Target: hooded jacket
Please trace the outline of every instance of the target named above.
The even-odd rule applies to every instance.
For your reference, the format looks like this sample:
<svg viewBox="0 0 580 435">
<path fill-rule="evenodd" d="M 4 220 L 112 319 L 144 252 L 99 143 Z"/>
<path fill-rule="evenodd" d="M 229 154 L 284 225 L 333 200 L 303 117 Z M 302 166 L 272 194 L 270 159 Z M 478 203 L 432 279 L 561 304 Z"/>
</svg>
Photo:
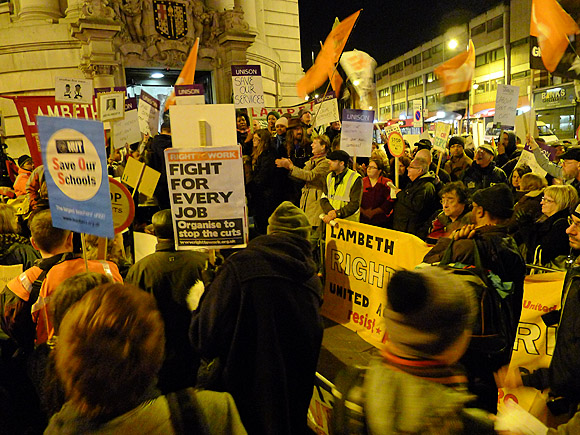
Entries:
<svg viewBox="0 0 580 435">
<path fill-rule="evenodd" d="M 279 232 L 255 238 L 246 248 L 228 258 L 203 296 L 198 309 L 193 313 L 189 339 L 200 356 L 206 360 L 219 359 L 217 374 L 203 387 L 213 390 L 230 392 L 234 398 L 244 425 L 250 434 L 296 434 L 306 431 L 306 416 L 312 393 L 323 328 L 319 312 L 322 286 L 312 256 L 310 243 L 300 236 Z"/>
<path fill-rule="evenodd" d="M 430 171 L 413 181 L 403 190 L 398 193 L 394 208 L 393 217 L 393 229 L 413 234 L 421 238 L 425 238 L 430 224 L 431 224 L 430 217 L 440 206 L 435 186 L 435 174 Z"/>
<path fill-rule="evenodd" d="M 489 187 L 495 184 L 502 183 L 507 183 L 507 177 L 505 173 L 501 168 L 497 167 L 495 162 L 492 161 L 486 168 L 482 168 L 474 161 L 470 167 L 466 169 L 461 180 L 466 186 L 470 194 L 478 190 Z"/>
</svg>

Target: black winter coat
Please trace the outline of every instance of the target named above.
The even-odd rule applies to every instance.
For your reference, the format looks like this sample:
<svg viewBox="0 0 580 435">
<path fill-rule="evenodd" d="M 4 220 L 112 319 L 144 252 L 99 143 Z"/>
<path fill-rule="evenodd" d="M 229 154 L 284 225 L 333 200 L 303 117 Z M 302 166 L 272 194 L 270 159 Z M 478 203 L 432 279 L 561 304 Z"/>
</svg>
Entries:
<svg viewBox="0 0 580 435">
<path fill-rule="evenodd" d="M 428 173 L 416 179 L 412 182 L 404 189 L 398 193 L 394 208 L 393 217 L 393 229 L 399 231 L 410 233 L 424 239 L 426 236 L 431 223 L 430 218 L 433 213 L 440 207 L 439 199 L 434 185 L 435 179 L 434 173 L 428 171 Z"/>
</svg>

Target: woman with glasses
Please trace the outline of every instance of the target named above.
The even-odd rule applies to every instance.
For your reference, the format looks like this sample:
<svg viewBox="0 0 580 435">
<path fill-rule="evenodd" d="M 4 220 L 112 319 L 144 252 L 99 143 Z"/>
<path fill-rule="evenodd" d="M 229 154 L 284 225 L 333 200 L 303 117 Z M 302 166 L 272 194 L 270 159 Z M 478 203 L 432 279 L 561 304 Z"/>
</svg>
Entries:
<svg viewBox="0 0 580 435">
<path fill-rule="evenodd" d="M 367 176 L 363 178 L 363 191 L 360 210 L 360 222 L 381 227 L 386 227 L 393 210 L 394 201 L 390 196 L 390 189 L 387 184 L 393 182 L 383 175 L 384 165 L 384 160 L 377 158 L 372 158 L 367 167 Z"/>
<path fill-rule="evenodd" d="M 538 265 L 550 265 L 559 256 L 568 254 L 570 250 L 568 236 L 566 232 L 568 225 L 569 209 L 578 202 L 578 195 L 575 189 L 569 185 L 554 185 L 545 188 L 541 201 L 542 209 L 542 216 L 531 224 L 526 225 L 522 223 L 519 231 L 516 235 L 516 240 L 523 240 L 522 255 L 526 258 L 526 262 Z"/>
<path fill-rule="evenodd" d="M 471 216 L 469 212 L 468 199 L 468 192 L 466 186 L 460 181 L 445 184 L 439 192 L 442 208 L 431 218 L 432 224 L 427 239 L 427 243 L 435 243 L 441 237 L 446 237 L 455 230 L 463 226 L 471 223 Z"/>
</svg>

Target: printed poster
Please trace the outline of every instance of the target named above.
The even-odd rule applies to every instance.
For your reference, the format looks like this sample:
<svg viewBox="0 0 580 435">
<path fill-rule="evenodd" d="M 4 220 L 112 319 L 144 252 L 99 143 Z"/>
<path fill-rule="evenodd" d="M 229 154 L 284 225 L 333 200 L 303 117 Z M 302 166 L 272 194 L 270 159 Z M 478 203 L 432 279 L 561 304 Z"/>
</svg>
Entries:
<svg viewBox="0 0 580 435">
<path fill-rule="evenodd" d="M 177 85 L 174 87 L 175 95 L 175 103 L 179 105 L 180 104 L 205 104 L 204 87 L 200 84 L 194 84 L 190 85 Z"/>
<path fill-rule="evenodd" d="M 422 262 L 424 256 L 431 248 L 423 241 L 411 234 L 381 228 L 337 218 L 338 226 L 326 225 L 326 252 L 325 259 L 326 281 L 324 291 L 324 302 L 321 313 L 328 318 L 354 331 L 375 347 L 379 347 L 383 344 L 385 336 L 385 326 L 384 315 L 386 307 L 386 288 L 393 274 L 399 269 L 413 269 Z"/>
<path fill-rule="evenodd" d="M 346 151 L 350 156 L 365 157 L 370 157 L 372 151 L 374 111 L 368 110 L 344 109 L 342 116 L 342 123 L 341 142 L 340 149 Z"/>
<path fill-rule="evenodd" d="M 158 132 L 160 111 L 160 104 L 159 100 L 153 97 L 146 92 L 142 90 L 139 98 L 138 113 L 139 125 L 141 133 L 151 136 L 155 136 Z"/>
<path fill-rule="evenodd" d="M 95 121 L 48 117 L 37 117 L 43 160 L 45 164 L 45 174 L 53 223 L 55 227 L 108 238 L 114 238 L 114 232 L 109 184 L 107 172 L 107 163 L 103 123 Z"/>
<path fill-rule="evenodd" d="M 248 241 L 248 231 L 245 207 L 245 192 L 241 150 L 238 145 L 206 148 L 170 148 L 165 150 L 165 156 L 169 191 L 173 218 L 176 249 L 184 250 L 202 247 L 212 249 L 231 247 L 244 247 Z"/>
<path fill-rule="evenodd" d="M 436 134 L 435 132 L 433 147 L 438 151 L 444 153 L 446 152 L 447 141 L 450 133 L 451 125 L 443 122 L 437 122 L 436 125 Z"/>
<path fill-rule="evenodd" d="M 56 77 L 55 84 L 55 101 L 69 103 L 73 102 L 79 104 L 92 104 L 93 100 L 93 79 L 88 79 L 72 78 Z"/>
<path fill-rule="evenodd" d="M 236 108 L 240 108 L 255 107 L 259 108 L 263 107 L 265 103 L 261 71 L 260 65 L 231 65 L 233 88 L 234 104 Z"/>
</svg>

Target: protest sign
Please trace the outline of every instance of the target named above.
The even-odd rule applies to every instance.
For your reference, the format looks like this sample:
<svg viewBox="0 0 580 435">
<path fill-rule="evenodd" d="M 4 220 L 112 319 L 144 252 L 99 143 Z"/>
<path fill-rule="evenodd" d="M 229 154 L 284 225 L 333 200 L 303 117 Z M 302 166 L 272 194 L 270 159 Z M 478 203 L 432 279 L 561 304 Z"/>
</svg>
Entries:
<svg viewBox="0 0 580 435">
<path fill-rule="evenodd" d="M 307 415 L 307 421 L 308 427 L 318 435 L 326 435 L 330 434 L 330 428 L 332 420 L 332 410 L 335 399 L 332 393 L 332 387 L 321 381 L 317 376 L 315 379 L 315 383 Z"/>
<path fill-rule="evenodd" d="M 386 305 L 386 289 L 392 275 L 399 269 L 412 269 L 422 262 L 423 257 L 430 249 L 425 242 L 413 235 L 345 220 L 337 219 L 338 226 L 326 225 L 326 248 L 325 262 L 326 278 L 322 314 L 356 332 L 365 340 L 378 348 L 382 345 L 385 334 L 384 316 Z"/>
<path fill-rule="evenodd" d="M 56 227 L 82 233 L 91 234 L 101 237 L 112 238 L 114 234 L 110 195 L 107 171 L 107 164 L 103 124 L 101 122 L 49 117 L 37 117 L 43 159 L 45 166 L 45 175 L 49 198 L 53 224 Z"/>
<path fill-rule="evenodd" d="M 523 149 L 516 165 L 516 167 L 521 167 L 527 165 L 533 172 L 543 177 L 548 173 L 540 167 L 531 151 Z"/>
<path fill-rule="evenodd" d="M 55 101 L 68 103 L 73 102 L 80 104 L 92 104 L 93 100 L 93 79 L 88 79 L 72 78 L 56 77 L 55 84 Z"/>
<path fill-rule="evenodd" d="M 338 103 L 335 97 L 333 92 L 329 92 L 324 99 L 321 98 L 316 100 L 313 112 L 314 120 L 313 127 L 316 127 L 329 124 L 340 120 L 338 108 Z"/>
<path fill-rule="evenodd" d="M 94 88 L 94 93 L 95 99 L 97 99 L 99 94 L 103 93 L 116 92 L 123 92 L 125 96 L 126 99 L 127 97 L 127 88 L 124 86 L 118 86 L 116 87 L 106 87 Z"/>
<path fill-rule="evenodd" d="M 372 149 L 374 111 L 370 110 L 343 109 L 342 122 L 341 142 L 340 149 L 345 151 L 352 156 L 363 157 L 370 157 Z"/>
<path fill-rule="evenodd" d="M 390 152 L 393 156 L 398 158 L 403 156 L 405 152 L 405 145 L 403 137 L 400 133 L 394 131 L 389 134 L 388 139 L 387 145 Z"/>
<path fill-rule="evenodd" d="M 124 93 L 120 92 L 112 92 L 108 93 L 102 93 L 98 94 L 98 102 L 99 116 L 102 122 L 120 120 L 124 118 L 124 111 L 125 107 L 124 103 L 125 97 Z"/>
<path fill-rule="evenodd" d="M 134 232 L 133 236 L 135 251 L 135 262 L 139 261 L 145 257 L 155 252 L 156 252 L 155 247 L 158 242 L 156 237 L 150 234 L 139 232 Z"/>
<path fill-rule="evenodd" d="M 96 107 L 94 104 L 89 105 L 72 103 L 56 103 L 54 96 L 19 96 L 17 97 L 3 97 L 12 99 L 16 106 L 30 153 L 35 165 L 38 166 L 42 164 L 41 148 L 38 133 L 36 121 L 36 116 L 62 117 L 73 118 L 98 119 Z"/>
<path fill-rule="evenodd" d="M 515 124 L 515 133 L 520 139 L 522 143 L 526 143 L 527 135 L 530 134 L 534 137 L 538 137 L 538 131 L 536 123 L 536 117 L 535 110 L 531 108 L 531 110 L 516 117 Z"/>
<path fill-rule="evenodd" d="M 160 104 L 159 100 L 153 97 L 146 92 L 141 90 L 138 107 L 138 116 L 140 129 L 141 133 L 153 136 L 158 133 L 160 110 Z"/>
<path fill-rule="evenodd" d="M 264 106 L 264 96 L 261 72 L 261 67 L 258 65 L 231 65 L 234 100 L 234 104 L 236 108 L 240 108 L 255 107 L 259 108 Z"/>
<path fill-rule="evenodd" d="M 155 189 L 159 180 L 160 176 L 160 172 L 148 166 L 145 165 L 143 175 L 139 184 L 138 187 L 139 192 L 151 198 L 154 196 Z"/>
<path fill-rule="evenodd" d="M 13 279 L 19 276 L 23 271 L 23 264 L 19 264 L 15 265 L 0 265 L 0 285 L 3 290 L 7 284 Z"/>
<path fill-rule="evenodd" d="M 172 130 L 172 142 L 173 148 L 182 148 L 197 147 L 202 145 L 202 139 L 207 140 L 207 128 L 211 130 L 210 142 L 216 145 L 233 145 L 237 143 L 236 124 L 235 109 L 233 104 L 213 104 L 211 105 L 176 105 L 170 106 L 170 115 Z M 205 134 L 203 134 L 203 128 L 205 128 Z M 205 122 L 200 124 L 200 120 Z"/>
<path fill-rule="evenodd" d="M 400 127 L 398 123 L 395 123 L 390 125 L 384 126 L 383 130 L 386 137 L 388 138 L 392 132 L 397 132 L 397 133 L 402 135 L 402 133 Z"/>
<path fill-rule="evenodd" d="M 546 326 L 541 317 L 542 315 L 560 308 L 561 295 L 565 272 L 550 273 L 527 276 L 524 283 L 524 292 L 522 310 L 510 364 L 510 369 L 523 368 L 527 373 L 536 369 L 549 366 L 556 341 L 556 325 Z M 515 389 L 499 388 L 498 405 L 502 405 L 510 398 L 544 422 L 546 421 L 547 409 L 545 404 L 546 398 L 537 390 L 527 387 L 522 387 Z"/>
<path fill-rule="evenodd" d="M 135 216 L 135 205 L 131 193 L 118 181 L 113 178 L 109 178 L 109 185 L 111 200 L 112 211 L 114 231 L 116 234 L 121 232 L 128 228 Z"/>
<path fill-rule="evenodd" d="M 175 104 L 198 104 L 205 104 L 205 100 L 204 91 L 203 85 L 199 84 L 193 84 L 189 85 L 176 85 L 174 89 L 175 91 Z"/>
<path fill-rule="evenodd" d="M 514 129 L 515 125 L 516 112 L 519 94 L 519 86 L 514 86 L 502 84 L 498 84 L 497 86 L 495 108 L 494 122 L 500 123 L 503 129 L 511 130 Z"/>
<path fill-rule="evenodd" d="M 451 125 L 443 122 L 436 122 L 436 129 L 433 146 L 435 149 L 441 153 L 446 153 L 446 148 L 447 142 L 451 127 Z"/>
<path fill-rule="evenodd" d="M 422 100 L 414 100 L 413 103 L 413 127 L 423 128 L 423 119 Z"/>
<path fill-rule="evenodd" d="M 124 172 L 121 177 L 121 181 L 131 187 L 136 188 L 141 178 L 142 174 L 144 170 L 145 164 L 132 157 L 129 157 L 125 166 Z"/>
<path fill-rule="evenodd" d="M 114 148 L 118 149 L 131 144 L 141 141 L 141 134 L 139 124 L 136 99 L 133 98 L 125 100 L 125 115 L 124 119 L 116 121 L 112 123 L 112 143 Z"/>
<path fill-rule="evenodd" d="M 244 178 L 241 151 L 239 145 L 206 148 L 166 149 L 165 154 L 168 182 L 173 219 L 176 249 L 191 249 L 195 247 L 203 247 L 212 249 L 230 247 L 244 247 L 248 240 L 248 233 L 245 204 Z M 172 106 L 171 112 L 179 106 Z"/>
<path fill-rule="evenodd" d="M 484 144 L 485 126 L 483 121 L 477 120 L 473 125 L 473 144 L 475 149 Z"/>
</svg>

